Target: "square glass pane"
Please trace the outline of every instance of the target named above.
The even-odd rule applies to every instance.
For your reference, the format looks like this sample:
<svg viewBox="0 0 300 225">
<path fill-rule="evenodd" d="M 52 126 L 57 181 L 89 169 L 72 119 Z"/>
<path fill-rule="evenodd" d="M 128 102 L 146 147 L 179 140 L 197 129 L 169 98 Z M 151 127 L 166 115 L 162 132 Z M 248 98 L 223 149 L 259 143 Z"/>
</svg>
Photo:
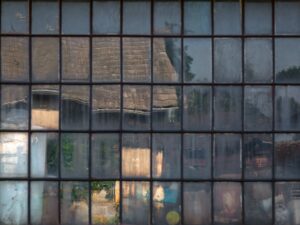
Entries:
<svg viewBox="0 0 300 225">
<path fill-rule="evenodd" d="M 107 129 L 112 130 L 120 128 L 120 103 L 121 105 L 120 98 L 120 85 L 93 85 L 92 116 L 93 116 L 92 121 L 92 128 L 95 130 L 103 130 Z"/>
<path fill-rule="evenodd" d="M 90 6 L 89 4 L 89 0 L 62 0 L 62 33 L 65 34 L 88 34 L 90 31 L 90 23 L 89 25 L 90 18 L 90 14 L 89 10 Z"/>
<path fill-rule="evenodd" d="M 272 113 L 272 86 L 246 86 L 244 90 L 244 129 L 252 131 L 263 131 L 261 130 L 270 131 L 272 128 Z"/>
<path fill-rule="evenodd" d="M 184 138 L 183 140 L 184 144 L 183 155 L 183 175 L 185 179 L 209 179 L 211 176 L 211 151 L 212 153 L 211 144 L 211 135 L 203 134 L 195 134 L 189 133 L 191 134 L 184 134 Z"/>
<path fill-rule="evenodd" d="M 62 81 L 78 81 L 85 82 L 89 81 L 89 50 L 90 52 L 89 45 L 89 38 L 81 38 L 67 37 L 62 39 Z"/>
<path fill-rule="evenodd" d="M 260 35 L 267 34 L 271 34 L 272 32 L 272 4 L 271 0 L 263 0 L 259 1 L 253 0 L 246 0 L 245 7 L 245 33 L 248 34 Z"/>
<path fill-rule="evenodd" d="M 32 33 L 35 34 L 58 34 L 59 32 L 59 4 L 57 0 L 36 0 L 32 1 Z"/>
<path fill-rule="evenodd" d="M 161 134 L 157 133 L 153 134 L 152 141 L 152 173 L 153 177 L 158 178 L 172 179 L 173 178 L 180 178 L 181 158 L 181 138 L 180 134 L 165 134 L 167 133 Z"/>
<path fill-rule="evenodd" d="M 154 5 L 154 33 L 157 34 L 180 34 L 181 32 L 181 18 L 180 1 L 178 0 L 155 0 Z"/>
<path fill-rule="evenodd" d="M 215 100 L 214 98 L 215 109 L 214 114 L 215 118 L 214 130 L 232 130 L 234 131 L 241 130 L 242 120 L 242 88 L 233 86 L 221 86 L 219 87 L 215 87 Z"/>
<path fill-rule="evenodd" d="M 211 130 L 212 114 L 212 94 L 211 87 L 205 86 L 184 86 L 183 97 L 184 102 L 183 113 L 183 125 L 185 130 Z"/>
<path fill-rule="evenodd" d="M 89 96 L 89 86 L 82 85 L 78 86 L 74 85 L 62 85 L 61 116 L 61 123 L 62 129 L 68 130 L 72 129 L 79 130 L 87 130 L 89 127 L 89 110 L 90 106 L 89 101 L 90 103 Z"/>
<path fill-rule="evenodd" d="M 237 225 L 242 225 L 242 196 L 241 183 L 235 182 L 215 182 L 214 185 L 214 220 L 215 224 L 226 225 L 224 224 Z"/>
<path fill-rule="evenodd" d="M 0 177 L 27 177 L 28 161 L 28 133 L 20 133 L 10 132 L 8 133 L 0 133 L 0 156 L 1 160 L 0 169 Z M 3 205 L 2 203 L 0 209 Z"/>
<path fill-rule="evenodd" d="M 60 194 L 61 198 L 60 202 L 61 204 L 60 208 L 61 212 L 61 223 L 65 225 L 89 225 L 89 212 L 88 208 L 89 204 L 89 187 L 88 182 L 67 182 L 63 181 L 60 188 L 61 190 Z"/>
<path fill-rule="evenodd" d="M 207 83 L 212 81 L 212 44 L 211 39 L 201 38 L 202 39 L 190 38 L 184 39 L 183 66 L 183 71 L 184 81 L 190 83 L 198 82 L 202 82 Z"/>
<path fill-rule="evenodd" d="M 276 95 L 275 100 L 275 129 L 278 130 L 299 130 L 300 128 L 300 97 L 299 99 L 300 93 L 300 86 L 277 86 L 275 90 Z"/>
<path fill-rule="evenodd" d="M 163 83 L 168 82 L 180 82 L 181 80 L 181 42 L 179 38 L 154 38 L 153 43 L 153 78 L 154 82 L 159 82 Z"/>
<path fill-rule="evenodd" d="M 244 53 L 244 76 L 245 82 L 257 82 L 257 83 L 261 82 L 263 83 L 272 82 L 273 72 L 272 47 L 272 40 L 270 39 L 246 38 L 245 40 Z"/>
<path fill-rule="evenodd" d="M 275 134 L 275 159 L 276 171 L 275 169 L 276 178 L 283 179 L 299 179 L 300 177 L 300 165 L 299 152 L 300 134 L 295 134 L 289 133 L 291 134 Z"/>
<path fill-rule="evenodd" d="M 211 225 L 211 189 L 211 184 L 207 182 L 199 183 L 201 182 L 186 182 L 183 187 L 184 191 L 183 196 L 183 204 L 184 224 L 195 225 Z"/>
<path fill-rule="evenodd" d="M 300 42 L 299 44 L 300 39 L 296 38 L 290 38 L 286 39 L 280 38 L 282 39 L 279 38 L 275 39 L 275 66 L 276 82 L 281 83 L 300 83 Z M 299 9 L 299 13 L 300 15 L 300 11 Z"/>
<path fill-rule="evenodd" d="M 244 203 L 245 211 L 244 215 L 245 225 L 258 225 L 256 224 L 272 225 L 272 187 L 271 183 L 267 182 L 263 183 L 264 182 L 244 182 Z"/>
<path fill-rule="evenodd" d="M 26 37 L 1 37 L 1 77 L 3 81 L 29 81 L 29 39 Z"/>
<path fill-rule="evenodd" d="M 122 139 L 122 177 L 150 177 L 150 134 L 134 133 L 129 134 L 123 134 Z"/>
<path fill-rule="evenodd" d="M 31 177 L 58 177 L 59 159 L 59 137 L 58 133 L 48 133 L 32 133 L 31 138 Z"/>
<path fill-rule="evenodd" d="M 148 0 L 139 1 L 125 0 L 123 4 L 123 33 L 126 34 L 150 34 L 151 29 L 150 25 L 151 11 L 151 2 Z"/>
<path fill-rule="evenodd" d="M 152 117 L 152 121 L 153 129 L 158 130 L 180 130 L 181 112 L 181 88 L 174 86 L 153 86 L 153 102 Z"/>
<path fill-rule="evenodd" d="M 61 136 L 61 176 L 65 178 L 87 178 L 89 170 L 88 164 L 89 158 L 89 135 L 85 133 L 62 133 Z"/>
<path fill-rule="evenodd" d="M 120 188 L 119 181 L 103 181 L 99 182 L 91 182 L 92 190 L 91 196 L 92 202 L 92 224 L 119 224 L 119 214 L 120 192 Z"/>
<path fill-rule="evenodd" d="M 29 98 L 29 87 L 24 85 L 2 85 L 1 88 L 1 129 L 27 129 L 28 125 L 29 103 L 28 104 Z"/>
<path fill-rule="evenodd" d="M 92 147 L 92 177 L 98 179 L 109 178 L 107 179 L 118 178 L 119 176 L 119 160 L 120 156 L 119 145 L 119 134 L 115 133 L 107 133 L 103 134 L 99 133 L 100 134 L 92 134 L 92 143 L 91 141 Z"/>
<path fill-rule="evenodd" d="M 168 224 L 177 225 L 181 224 L 181 187 L 179 182 L 153 182 L 153 195 L 152 193 L 153 202 L 152 219 L 153 225 L 157 225 Z"/>
<path fill-rule="evenodd" d="M 150 130 L 150 122 L 151 100 L 151 91 L 149 86 L 143 86 L 140 85 L 136 86 L 124 86 L 123 89 L 123 128 L 131 130 Z"/>
<path fill-rule="evenodd" d="M 93 33 L 96 34 L 119 34 L 120 32 L 120 1 L 118 0 L 94 0 L 93 3 Z"/>
<path fill-rule="evenodd" d="M 138 182 L 124 181 L 122 184 L 122 220 L 124 224 L 133 225 L 139 224 L 140 225 L 146 225 L 150 224 L 150 198 L 149 200 L 150 192 L 150 186 L 149 182 Z"/>
<path fill-rule="evenodd" d="M 240 134 L 215 134 L 214 137 L 214 178 L 231 179 L 237 179 L 241 178 L 242 172 L 242 156 L 241 158 L 242 150 L 242 142 Z"/>
<path fill-rule="evenodd" d="M 150 38 L 124 38 L 123 41 L 123 80 L 126 82 L 151 82 L 151 46 Z"/>
<path fill-rule="evenodd" d="M 240 1 L 236 0 L 226 1 L 228 0 L 216 0 L 215 4 L 214 5 L 214 31 L 216 35 L 236 35 L 241 34 L 241 13 L 242 15 L 241 9 L 242 9 Z"/>
<path fill-rule="evenodd" d="M 211 4 L 209 0 L 196 0 L 198 1 L 191 0 L 187 0 L 185 1 L 184 2 L 184 33 L 187 35 L 207 35 L 211 34 Z"/>
<path fill-rule="evenodd" d="M 0 224 L 8 224 L 27 225 L 28 223 L 28 181 L 1 181 L 0 184 Z"/>
<path fill-rule="evenodd" d="M 59 78 L 59 38 L 32 38 L 32 80 L 35 82 L 58 82 Z"/>
<path fill-rule="evenodd" d="M 30 194 L 31 211 L 30 215 L 31 219 L 31 224 L 37 225 L 40 224 L 59 224 L 58 205 L 58 197 L 59 199 L 58 190 L 58 182 L 50 181 L 38 181 L 36 182 L 31 182 L 31 196 Z"/>
<path fill-rule="evenodd" d="M 93 82 L 116 82 L 120 81 L 120 38 L 108 37 L 97 37 L 93 38 L 92 47 L 92 58 Z"/>
<path fill-rule="evenodd" d="M 248 179 L 270 179 L 272 176 L 272 154 L 273 150 L 272 138 L 272 134 L 262 133 L 256 133 L 258 134 L 252 133 L 254 134 L 244 134 L 244 147 L 243 151 L 244 163 L 244 177 Z"/>
<path fill-rule="evenodd" d="M 0 16 L 2 13 L 1 20 L 1 27 L 2 33 L 28 33 L 29 24 L 28 7 L 29 2 L 25 0 L 6 0 L 2 1 L 2 8 Z"/>
<path fill-rule="evenodd" d="M 242 48 L 241 50 L 242 44 L 241 39 L 237 38 L 233 39 L 234 38 L 218 38 L 214 40 L 215 44 L 214 53 L 214 69 L 215 75 L 214 73 L 215 82 L 222 83 L 237 83 L 241 82 L 242 76 Z"/>
<path fill-rule="evenodd" d="M 31 92 L 32 96 L 31 97 L 31 129 L 58 129 L 59 125 L 59 86 L 55 85 L 34 85 Z"/>
</svg>

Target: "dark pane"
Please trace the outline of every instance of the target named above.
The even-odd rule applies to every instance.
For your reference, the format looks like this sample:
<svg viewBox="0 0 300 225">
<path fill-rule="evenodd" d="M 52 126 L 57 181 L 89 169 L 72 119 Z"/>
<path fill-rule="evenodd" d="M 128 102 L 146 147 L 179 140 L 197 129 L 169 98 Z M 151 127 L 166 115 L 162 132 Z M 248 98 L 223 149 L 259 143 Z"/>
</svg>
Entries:
<svg viewBox="0 0 300 225">
<path fill-rule="evenodd" d="M 149 182 L 134 182 L 124 181 L 122 187 L 122 219 L 124 224 L 133 225 L 146 225 L 150 224 L 150 202 L 149 198 L 150 194 L 150 187 Z"/>
<path fill-rule="evenodd" d="M 122 173 L 123 177 L 150 177 L 150 134 L 141 134 L 135 133 L 133 134 L 123 134 L 122 143 Z"/>
<path fill-rule="evenodd" d="M 183 203 L 184 205 L 183 209 L 185 210 L 183 212 L 184 216 L 184 224 L 193 225 L 210 225 L 211 223 L 211 184 L 206 182 L 207 183 L 186 182 L 184 185 Z"/>
<path fill-rule="evenodd" d="M 157 225 L 168 224 L 177 225 L 181 224 L 181 187 L 179 182 L 154 182 L 153 185 L 153 216 L 152 214 L 153 220 L 153 225 Z"/>
<path fill-rule="evenodd" d="M 58 133 L 46 133 L 32 133 L 31 138 L 31 177 L 58 177 L 59 159 L 59 137 Z"/>
<path fill-rule="evenodd" d="M 241 178 L 242 168 L 242 162 L 241 157 L 242 149 L 241 134 L 215 134 L 214 139 L 214 178 L 222 178 L 226 179 L 230 178 L 235 179 Z"/>
<path fill-rule="evenodd" d="M 184 134 L 184 148 L 183 152 L 184 162 L 183 175 L 185 179 L 197 178 L 208 179 L 211 177 L 211 136 L 206 134 Z"/>
<path fill-rule="evenodd" d="M 30 198 L 31 206 L 31 224 L 38 225 L 46 224 L 49 225 L 54 225 L 59 224 L 58 219 L 59 215 L 58 214 L 58 182 L 44 181 L 40 181 L 36 182 L 31 182 L 31 200 Z"/>
<path fill-rule="evenodd" d="M 181 146 L 181 139 L 180 134 L 153 134 L 152 141 L 153 141 L 152 158 L 152 171 L 153 177 L 158 178 L 169 178 L 167 179 L 176 178 L 180 178 L 180 168 Z"/>
</svg>

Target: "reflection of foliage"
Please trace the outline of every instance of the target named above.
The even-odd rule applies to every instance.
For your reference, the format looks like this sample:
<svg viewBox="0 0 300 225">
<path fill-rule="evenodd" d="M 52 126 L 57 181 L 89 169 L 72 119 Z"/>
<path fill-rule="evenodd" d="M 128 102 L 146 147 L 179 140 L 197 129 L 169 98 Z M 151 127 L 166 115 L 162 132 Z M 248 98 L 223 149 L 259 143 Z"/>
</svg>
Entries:
<svg viewBox="0 0 300 225">
<path fill-rule="evenodd" d="M 185 62 L 184 69 L 185 71 L 184 72 L 186 81 L 191 81 L 195 76 L 195 74 L 191 72 L 191 65 L 193 61 L 193 58 L 187 54 L 187 45 L 184 49 L 184 64 Z"/>
<path fill-rule="evenodd" d="M 57 153 L 58 145 L 57 141 L 52 139 L 47 141 L 47 169 L 48 173 L 51 173 L 51 171 L 55 171 L 57 166 Z"/>
<path fill-rule="evenodd" d="M 111 218 L 108 218 L 104 216 L 100 215 L 95 215 L 94 222 L 93 224 L 97 224 L 114 225 L 119 224 L 119 219 L 118 215 L 115 216 Z"/>
<path fill-rule="evenodd" d="M 232 102 L 230 93 L 226 92 L 223 92 L 222 98 L 221 105 L 225 112 L 231 111 L 230 110 L 230 109 L 235 107 L 235 101 L 233 101 Z"/>
<path fill-rule="evenodd" d="M 72 201 L 88 201 L 88 189 L 85 187 L 81 185 L 77 185 L 75 184 L 72 189 L 71 198 Z"/>
<path fill-rule="evenodd" d="M 300 80 L 300 67 L 294 66 L 284 70 L 278 72 L 276 77 L 277 79 L 277 81 L 284 82 L 299 82 Z"/>
<path fill-rule="evenodd" d="M 286 112 L 285 113 L 285 115 L 288 111 L 290 114 L 286 116 L 289 117 L 292 122 L 293 120 L 293 124 L 297 124 L 298 117 L 298 113 L 296 113 L 300 111 L 300 104 L 293 98 L 286 99 L 281 97 L 277 99 L 277 105 L 276 109 L 278 112 L 282 111 L 284 106 L 283 107 L 283 102 L 290 101 L 286 104 L 288 104 L 289 109 L 285 108 Z M 282 113 L 280 113 L 279 116 L 279 122 L 283 122 L 282 120 L 285 118 L 281 118 Z"/>
<path fill-rule="evenodd" d="M 67 136 L 62 139 L 62 152 L 64 167 L 69 168 L 73 167 L 73 160 L 74 145 L 71 138 Z"/>
<path fill-rule="evenodd" d="M 193 113 L 200 112 L 207 113 L 209 110 L 209 94 L 210 93 L 206 92 L 203 94 L 200 92 L 196 90 L 192 90 L 189 94 L 187 99 L 188 109 L 189 113 Z"/>
<path fill-rule="evenodd" d="M 102 182 L 93 182 L 92 185 L 92 190 L 94 191 L 98 191 L 105 190 L 107 194 L 106 197 L 106 199 L 112 200 L 114 197 L 114 191 L 115 181 L 106 181 Z"/>
</svg>

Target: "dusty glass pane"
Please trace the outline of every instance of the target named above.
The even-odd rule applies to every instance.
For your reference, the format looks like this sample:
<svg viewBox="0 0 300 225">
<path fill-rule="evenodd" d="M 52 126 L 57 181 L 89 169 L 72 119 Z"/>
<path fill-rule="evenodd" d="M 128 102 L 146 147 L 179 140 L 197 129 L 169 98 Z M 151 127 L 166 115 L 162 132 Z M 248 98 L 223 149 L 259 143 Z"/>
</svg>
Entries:
<svg viewBox="0 0 300 225">
<path fill-rule="evenodd" d="M 105 38 L 106 37 L 100 38 L 93 38 L 92 49 L 92 59 L 93 81 L 98 82 L 109 82 L 120 81 L 120 38 L 115 38 L 111 37 Z"/>
<path fill-rule="evenodd" d="M 212 106 L 212 98 L 211 87 L 201 86 L 184 86 L 184 91 L 183 96 L 184 100 L 183 121 L 183 125 L 185 130 L 211 130 Z"/>
<path fill-rule="evenodd" d="M 31 129 L 58 129 L 59 121 L 59 86 L 55 85 L 33 85 L 31 92 L 32 96 L 31 97 Z"/>
<path fill-rule="evenodd" d="M 59 224 L 58 219 L 59 219 L 58 210 L 58 182 L 50 181 L 39 181 L 37 182 L 31 182 L 31 197 L 30 201 L 31 203 L 31 214 L 30 212 L 31 220 L 31 224 L 37 225 L 40 224 L 53 224 L 51 225 Z"/>
<path fill-rule="evenodd" d="M 150 187 L 149 182 L 134 182 L 124 181 L 122 187 L 122 219 L 124 224 L 133 225 L 139 224 L 140 225 L 146 225 L 150 224 L 150 198 L 149 200 L 150 192 Z"/>
<path fill-rule="evenodd" d="M 291 83 L 300 83 L 300 48 L 299 39 L 295 38 L 281 39 L 277 38 L 276 40 L 275 38 L 275 65 L 276 81 L 280 83 L 281 82 L 286 83 L 290 82 Z M 299 9 L 299 13 L 300 15 L 300 11 Z"/>
<path fill-rule="evenodd" d="M 211 5 L 210 1 L 204 1 L 200 0 L 196 1 L 190 0 L 186 0 L 188 1 L 184 1 L 184 33 L 187 35 L 207 35 L 211 34 Z"/>
<path fill-rule="evenodd" d="M 88 182 L 61 182 L 61 209 L 60 207 L 61 213 L 61 223 L 65 225 L 85 225 L 89 224 L 88 220 L 89 216 L 88 215 L 89 195 Z"/>
<path fill-rule="evenodd" d="M 122 173 L 123 177 L 150 177 L 150 134 L 132 133 L 134 134 L 123 134 L 122 141 Z"/>
<path fill-rule="evenodd" d="M 151 29 L 150 25 L 151 7 L 151 2 L 147 0 L 139 1 L 137 1 L 125 0 L 123 4 L 123 33 L 126 34 L 150 34 L 150 29 Z"/>
<path fill-rule="evenodd" d="M 245 178 L 250 179 L 259 179 L 261 178 L 270 179 L 272 175 L 272 153 L 273 149 L 272 138 L 272 134 L 262 133 L 264 134 L 259 133 L 255 134 L 244 134 L 244 147 L 243 151 L 244 163 L 244 174 Z"/>
<path fill-rule="evenodd" d="M 114 129 L 118 129 L 120 126 L 120 85 L 95 85 L 93 87 L 92 114 L 93 118 L 92 126 L 94 130 Z"/>
<path fill-rule="evenodd" d="M 59 38 L 32 38 L 32 80 L 38 82 L 57 82 L 59 79 Z"/>
<path fill-rule="evenodd" d="M 8 133 L 0 133 L 0 157 L 1 161 L 0 168 L 0 177 L 27 177 L 28 153 L 28 137 L 27 133 L 22 133 L 10 132 Z"/>
<path fill-rule="evenodd" d="M 242 197 L 241 184 L 236 182 L 215 182 L 214 185 L 214 218 L 215 224 L 226 225 L 224 224 L 237 225 L 242 225 Z"/>
<path fill-rule="evenodd" d="M 185 179 L 201 178 L 208 179 L 211 177 L 211 151 L 212 153 L 211 144 L 211 136 L 206 134 L 184 134 L 184 141 L 183 139 L 184 144 L 183 155 L 184 159 L 183 160 L 184 165 L 183 171 L 183 175 Z"/>
<path fill-rule="evenodd" d="M 110 179 L 119 177 L 119 160 L 120 156 L 119 145 L 119 134 L 115 133 L 108 133 L 104 134 L 92 134 L 92 176 L 94 178 L 110 178 Z"/>
<path fill-rule="evenodd" d="M 180 130 L 181 106 L 181 91 L 180 87 L 170 86 L 153 86 L 153 100 L 152 119 L 153 129 L 158 130 L 169 130 L 167 129 L 175 130 Z"/>
<path fill-rule="evenodd" d="M 89 100 L 89 87 L 82 85 L 78 86 L 72 85 L 66 85 L 62 86 L 61 115 L 61 123 L 62 129 L 70 129 L 83 130 L 88 129 L 89 125 L 89 107 L 90 109 Z"/>
<path fill-rule="evenodd" d="M 85 133 L 62 133 L 61 136 L 61 176 L 65 178 L 87 178 L 89 170 L 88 164 L 89 154 L 89 135 Z"/>
<path fill-rule="evenodd" d="M 180 178 L 180 169 L 181 165 L 180 161 L 181 153 L 181 138 L 180 134 L 161 134 L 157 133 L 152 135 L 152 141 L 153 145 L 152 150 L 152 173 L 153 177 L 158 178 L 164 178 L 169 179 L 176 178 Z"/>
<path fill-rule="evenodd" d="M 236 82 L 241 82 L 242 76 L 242 60 L 241 39 L 237 38 L 233 39 L 228 38 L 214 39 L 215 44 L 214 55 L 214 63 L 215 75 L 214 73 L 215 82 L 225 83 Z"/>
<path fill-rule="evenodd" d="M 185 182 L 183 188 L 184 188 L 183 199 L 183 203 L 184 224 L 195 225 L 210 225 L 211 223 L 211 184 L 207 182 L 202 183 L 198 182 Z"/>
<path fill-rule="evenodd" d="M 100 182 L 92 182 L 91 186 L 92 190 L 91 196 L 92 200 L 92 224 L 103 224 L 107 225 L 112 224 L 119 224 L 119 214 L 120 192 L 120 188 L 119 181 L 102 181 Z"/>
<path fill-rule="evenodd" d="M 58 133 L 46 133 L 32 133 L 31 138 L 31 177 L 58 177 L 59 159 L 59 146 Z"/>
<path fill-rule="evenodd" d="M 89 45 L 89 38 L 81 38 L 67 37 L 62 39 L 62 80 L 65 81 L 89 81 Z"/>
<path fill-rule="evenodd" d="M 57 0 L 48 0 L 44 1 L 40 0 L 35 0 L 33 1 L 32 2 L 32 33 L 37 34 L 58 34 L 59 32 L 59 5 Z"/>
<path fill-rule="evenodd" d="M 260 182 L 246 182 L 244 184 L 245 216 L 245 225 L 255 225 L 259 224 L 270 225 L 272 224 L 272 187 L 271 183 L 267 182 L 266 183 Z"/>
<path fill-rule="evenodd" d="M 224 86 L 222 87 L 215 87 L 215 97 L 214 101 L 215 107 L 215 113 L 214 111 L 215 120 L 214 129 L 217 130 L 241 130 L 242 118 L 241 119 L 242 97 L 242 91 L 241 87 L 228 86 Z"/>
<path fill-rule="evenodd" d="M 133 130 L 150 130 L 150 112 L 151 104 L 150 100 L 151 96 L 150 90 L 151 91 L 149 86 L 144 86 L 138 85 L 140 86 L 124 86 L 123 89 L 123 128 Z"/>
<path fill-rule="evenodd" d="M 275 128 L 278 130 L 299 130 L 300 128 L 300 98 L 299 100 L 300 92 L 300 87 L 298 86 L 277 86 L 275 90 L 276 95 L 275 102 Z"/>
<path fill-rule="evenodd" d="M 89 15 L 90 17 L 89 6 L 89 1 L 87 0 L 62 0 L 62 33 L 65 34 L 88 34 L 90 31 L 90 27 L 89 22 L 90 20 Z"/>
<path fill-rule="evenodd" d="M 29 87 L 24 85 L 2 85 L 1 88 L 1 129 L 27 129 L 28 125 L 28 115 L 29 105 L 28 101 L 29 97 Z"/>
<path fill-rule="evenodd" d="M 273 78 L 273 72 L 272 66 L 273 62 L 272 57 L 272 40 L 270 39 L 247 38 L 245 39 L 244 60 L 244 76 L 245 82 L 257 82 L 257 83 L 261 82 L 265 83 L 266 82 L 271 82 Z"/>
<path fill-rule="evenodd" d="M 242 142 L 240 134 L 215 134 L 214 139 L 214 178 L 235 179 L 241 178 L 242 168 L 242 160 L 241 156 L 242 152 Z"/>
<path fill-rule="evenodd" d="M 155 0 L 154 5 L 154 33 L 157 34 L 180 34 L 181 32 L 181 24 L 180 1 L 176 0 L 165 0 L 167 1 L 159 0 Z"/>
<path fill-rule="evenodd" d="M 28 185 L 27 181 L 1 181 L 0 184 L 0 224 L 8 224 L 27 225 L 28 223 L 28 196 Z"/>
<path fill-rule="evenodd" d="M 1 37 L 1 72 L 2 72 L 1 76 L 2 80 L 9 81 L 28 81 L 29 77 L 29 43 L 27 37 Z"/>
<path fill-rule="evenodd" d="M 183 71 L 184 81 L 193 83 L 194 82 L 202 82 L 206 83 L 212 81 L 212 52 L 211 39 L 201 38 L 202 39 L 190 38 L 184 39 L 183 67 Z"/>
<path fill-rule="evenodd" d="M 179 182 L 153 182 L 153 195 L 152 193 L 153 202 L 152 221 L 154 225 L 168 224 L 177 225 L 181 224 L 181 194 L 180 196 L 181 191 L 181 187 Z"/>
<path fill-rule="evenodd" d="M 1 29 L 2 33 L 28 33 L 29 24 L 28 21 L 29 21 L 28 14 L 28 1 L 24 0 L 6 0 L 2 1 L 2 8 L 0 16 L 2 13 L 1 20 Z"/>
<path fill-rule="evenodd" d="M 259 131 L 263 130 L 267 131 L 272 129 L 272 87 L 268 86 L 246 86 L 244 90 L 244 130 Z"/>
<path fill-rule="evenodd" d="M 96 34 L 119 34 L 120 32 L 120 4 L 119 0 L 94 0 L 93 3 L 93 33 Z"/>
</svg>

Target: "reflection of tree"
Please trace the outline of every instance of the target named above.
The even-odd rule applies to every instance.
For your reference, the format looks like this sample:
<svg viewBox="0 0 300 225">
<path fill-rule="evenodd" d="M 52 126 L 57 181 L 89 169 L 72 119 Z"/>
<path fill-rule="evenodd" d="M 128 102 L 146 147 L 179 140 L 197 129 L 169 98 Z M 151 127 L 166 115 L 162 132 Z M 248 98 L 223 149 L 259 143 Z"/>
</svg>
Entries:
<svg viewBox="0 0 300 225">
<path fill-rule="evenodd" d="M 282 82 L 300 82 L 300 67 L 294 66 L 284 70 L 278 72 L 276 77 L 277 81 Z"/>
<path fill-rule="evenodd" d="M 188 108 L 189 113 L 197 113 L 199 112 L 208 113 L 210 104 L 209 92 L 207 91 L 204 93 L 201 92 L 195 89 L 189 93 L 187 100 Z"/>
<path fill-rule="evenodd" d="M 191 81 L 195 76 L 195 74 L 191 72 L 191 65 L 193 61 L 193 58 L 189 55 L 187 54 L 187 50 L 188 50 L 187 46 L 185 46 L 183 55 L 184 57 L 184 72 L 186 81 Z"/>
</svg>

